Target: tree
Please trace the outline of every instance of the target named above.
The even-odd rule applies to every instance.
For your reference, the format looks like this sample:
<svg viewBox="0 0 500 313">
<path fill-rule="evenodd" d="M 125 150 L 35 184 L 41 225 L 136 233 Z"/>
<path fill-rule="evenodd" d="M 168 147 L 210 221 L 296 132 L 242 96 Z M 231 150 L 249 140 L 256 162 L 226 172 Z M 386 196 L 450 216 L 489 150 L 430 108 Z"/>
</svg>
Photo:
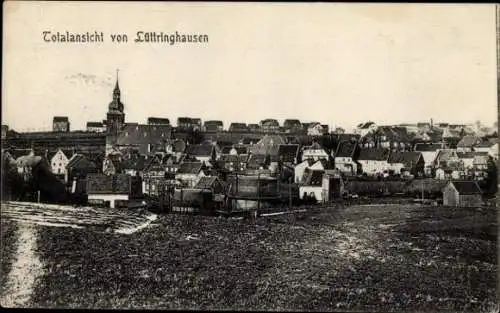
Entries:
<svg viewBox="0 0 500 313">
<path fill-rule="evenodd" d="M 495 161 L 490 157 L 489 157 L 487 165 L 486 176 L 484 180 L 480 182 L 480 186 L 486 196 L 494 196 L 497 192 L 497 184 L 498 178 L 497 173 L 497 166 Z"/>
</svg>

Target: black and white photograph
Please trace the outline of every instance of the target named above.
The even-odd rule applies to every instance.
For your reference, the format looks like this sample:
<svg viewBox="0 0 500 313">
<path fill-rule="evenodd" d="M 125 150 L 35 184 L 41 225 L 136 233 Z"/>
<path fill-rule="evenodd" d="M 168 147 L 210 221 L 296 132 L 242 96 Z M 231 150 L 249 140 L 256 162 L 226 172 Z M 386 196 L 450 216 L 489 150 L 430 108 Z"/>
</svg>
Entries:
<svg viewBox="0 0 500 313">
<path fill-rule="evenodd" d="M 194 2 L 131 2 L 7 1 L 3 4 L 0 249 L 0 303 L 3 308 L 240 311 L 388 312 L 499 312 L 498 235 L 499 84 L 500 6 L 496 4 L 426 4 Z"/>
</svg>

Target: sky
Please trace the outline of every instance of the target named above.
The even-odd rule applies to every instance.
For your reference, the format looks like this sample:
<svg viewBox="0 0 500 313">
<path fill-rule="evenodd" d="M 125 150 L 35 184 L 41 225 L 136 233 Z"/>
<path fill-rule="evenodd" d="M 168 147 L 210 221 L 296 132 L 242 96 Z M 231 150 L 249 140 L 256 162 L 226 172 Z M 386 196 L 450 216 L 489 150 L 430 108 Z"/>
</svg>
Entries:
<svg viewBox="0 0 500 313">
<path fill-rule="evenodd" d="M 111 98 L 117 69 L 127 122 L 145 123 L 148 116 L 168 117 L 174 124 L 177 117 L 186 116 L 222 120 L 227 128 L 230 122 L 257 123 L 264 118 L 275 118 L 282 122 L 287 118 L 297 118 L 304 122 L 314 121 L 350 129 L 359 123 L 370 120 L 380 124 L 429 121 L 432 117 L 434 122 L 473 123 L 478 120 L 490 127 L 497 119 L 497 97 L 495 27 L 495 7 L 491 4 L 412 4 L 256 3 L 110 3 L 4 2 L 3 36 L 2 123 L 17 131 L 50 130 L 53 116 L 69 116 L 72 129 L 84 129 L 87 121 L 103 121 Z M 207 34 L 210 42 L 202 44 L 133 43 L 137 31 L 193 33 Z M 42 31 L 63 32 L 104 32 L 105 43 L 96 44 L 44 43 Z M 128 34 L 129 43 L 111 43 L 110 33 Z"/>
</svg>

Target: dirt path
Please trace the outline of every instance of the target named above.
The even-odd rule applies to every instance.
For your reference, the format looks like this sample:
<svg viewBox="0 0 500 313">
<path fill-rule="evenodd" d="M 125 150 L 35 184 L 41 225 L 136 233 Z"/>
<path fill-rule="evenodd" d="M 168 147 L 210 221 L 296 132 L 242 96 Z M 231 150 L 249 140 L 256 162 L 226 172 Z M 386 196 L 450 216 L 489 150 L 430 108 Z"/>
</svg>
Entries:
<svg viewBox="0 0 500 313">
<path fill-rule="evenodd" d="M 36 231 L 35 226 L 25 223 L 19 223 L 17 241 L 17 249 L 15 255 L 15 259 L 12 264 L 12 267 L 7 279 L 7 289 L 1 300 L 2 306 L 10 308 L 17 307 L 29 307 L 29 303 L 36 279 L 43 273 L 42 265 L 36 253 Z"/>
</svg>

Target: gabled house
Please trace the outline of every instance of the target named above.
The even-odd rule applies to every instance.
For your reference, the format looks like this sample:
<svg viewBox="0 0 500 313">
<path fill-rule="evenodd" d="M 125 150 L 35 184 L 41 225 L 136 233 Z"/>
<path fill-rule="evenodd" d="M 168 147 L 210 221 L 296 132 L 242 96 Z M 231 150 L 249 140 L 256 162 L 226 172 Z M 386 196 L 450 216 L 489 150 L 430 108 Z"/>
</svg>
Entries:
<svg viewBox="0 0 500 313">
<path fill-rule="evenodd" d="M 294 171 L 294 179 L 295 183 L 299 183 L 301 182 L 303 177 L 304 177 L 304 173 L 306 169 L 311 167 L 315 162 L 311 159 L 307 159 L 303 161 L 295 166 Z"/>
<path fill-rule="evenodd" d="M 480 207 L 483 203 L 482 196 L 482 192 L 477 182 L 473 181 L 450 181 L 443 189 L 443 203 L 445 206 L 466 207 Z"/>
<path fill-rule="evenodd" d="M 436 168 L 442 167 L 446 167 L 452 165 L 458 164 L 459 165 L 463 165 L 455 149 L 440 149 L 438 153 L 437 154 L 434 164 Z"/>
<path fill-rule="evenodd" d="M 298 163 L 299 157 L 299 145 L 297 144 L 282 144 L 278 146 L 278 158 L 283 164 L 287 164 L 294 165 Z"/>
<path fill-rule="evenodd" d="M 247 131 L 252 132 L 260 132 L 262 130 L 259 124 L 251 123 L 252 124 L 248 124 L 247 129 Z"/>
<path fill-rule="evenodd" d="M 128 158 L 123 159 L 123 161 L 119 163 L 122 172 L 131 176 L 135 176 L 137 175 L 142 176 L 147 161 L 145 156 L 137 154 L 132 156 Z"/>
<path fill-rule="evenodd" d="M 272 135 L 266 134 L 255 144 L 250 146 L 249 153 L 256 155 L 277 155 L 278 153 L 279 145 L 287 144 L 286 143 L 283 137 L 278 135 Z"/>
<path fill-rule="evenodd" d="M 225 191 L 225 186 L 224 182 L 217 177 L 215 176 L 204 176 L 206 177 L 201 177 L 198 182 L 194 187 L 194 189 L 203 189 L 211 191 L 213 195 L 219 194 L 223 194 Z"/>
<path fill-rule="evenodd" d="M 303 147 L 302 154 L 302 161 L 306 160 L 307 159 L 311 159 L 315 160 L 324 159 L 328 160 L 329 159 L 329 155 L 318 143 L 314 143 L 310 146 L 307 146 Z"/>
<path fill-rule="evenodd" d="M 359 153 L 358 162 L 360 164 L 362 173 L 369 175 L 376 175 L 384 173 L 384 171 L 388 171 L 389 167 L 388 160 L 390 150 L 382 148 L 362 148 Z"/>
<path fill-rule="evenodd" d="M 171 125 L 159 125 L 137 124 L 126 124 L 118 133 L 116 137 L 108 136 L 107 141 L 107 145 L 116 147 L 120 150 L 134 150 L 142 154 L 154 153 L 157 148 L 164 147 L 166 142 L 170 141 L 171 133 Z"/>
<path fill-rule="evenodd" d="M 270 163 L 270 157 L 269 155 L 261 154 L 250 154 L 247 161 L 247 169 L 256 170 L 262 169 L 266 169 L 269 167 Z"/>
<path fill-rule="evenodd" d="M 91 161 L 85 156 L 81 154 L 74 154 L 70 159 L 66 167 L 65 177 L 65 181 L 71 180 L 75 178 L 84 178 L 90 173 L 98 173 L 99 169 L 95 163 Z"/>
<path fill-rule="evenodd" d="M 339 170 L 342 173 L 348 175 L 356 175 L 358 172 L 358 165 L 356 161 L 359 153 L 359 147 L 356 141 L 345 141 L 339 143 L 333 155 L 334 159 L 335 168 Z"/>
<path fill-rule="evenodd" d="M 166 172 L 165 167 L 159 157 L 153 157 L 148 160 L 143 169 L 143 193 L 151 196 L 155 196 L 160 195 L 160 191 L 161 185 L 166 183 Z"/>
<path fill-rule="evenodd" d="M 216 132 L 223 131 L 223 122 L 219 120 L 209 120 L 204 122 L 203 130 L 206 132 Z"/>
<path fill-rule="evenodd" d="M 378 146 L 382 148 L 394 149 L 401 150 L 407 150 L 411 149 L 411 139 L 405 127 L 385 126 L 379 126 L 376 132 L 376 139 L 378 142 Z"/>
<path fill-rule="evenodd" d="M 300 120 L 296 119 L 285 119 L 283 126 L 283 129 L 288 133 L 294 133 L 301 132 L 303 129 Z"/>
<path fill-rule="evenodd" d="M 104 158 L 102 172 L 105 175 L 111 175 L 120 174 L 122 171 L 122 161 L 111 157 L 109 155 Z"/>
<path fill-rule="evenodd" d="M 193 145 L 189 145 L 186 147 L 185 154 L 190 157 L 194 158 L 197 161 L 202 162 L 206 165 L 215 160 L 216 156 L 215 147 L 212 145 L 195 144 Z"/>
<path fill-rule="evenodd" d="M 414 149 L 415 152 L 420 152 L 422 155 L 424 160 L 425 166 L 425 170 L 424 168 L 425 175 L 432 175 L 432 172 L 435 165 L 435 161 L 438 154 L 440 150 L 444 148 L 442 144 L 436 144 L 416 143 Z"/>
<path fill-rule="evenodd" d="M 274 132 L 278 131 L 280 126 L 278 121 L 274 119 L 265 119 L 261 121 L 260 121 L 259 125 L 262 131 L 267 132 Z"/>
<path fill-rule="evenodd" d="M 220 159 L 219 159 L 217 163 L 219 167 L 228 171 L 229 172 L 240 173 L 244 172 L 247 168 L 247 161 L 249 157 L 249 156 L 245 154 L 237 155 L 227 154 L 229 155 L 222 155 Z"/>
<path fill-rule="evenodd" d="M 109 175 L 99 174 L 88 174 L 87 177 L 86 190 L 89 203 L 101 203 L 112 208 L 116 208 L 117 200 L 126 201 L 138 198 L 138 197 L 142 196 L 141 183 L 141 178 L 137 176 L 130 176 L 126 174 Z"/>
<path fill-rule="evenodd" d="M 177 122 L 177 129 L 181 131 L 192 131 L 201 130 L 201 120 L 197 118 L 183 117 L 178 117 Z"/>
<path fill-rule="evenodd" d="M 70 150 L 63 150 L 59 148 L 50 158 L 49 156 L 49 162 L 52 173 L 58 176 L 60 176 L 64 177 L 66 172 L 66 167 L 68 164 L 70 159 L 74 153 Z"/>
<path fill-rule="evenodd" d="M 307 199 L 305 198 L 313 199 L 317 201 L 323 201 L 323 188 L 322 183 L 324 171 L 322 170 L 316 170 L 306 169 L 304 173 L 304 177 L 301 184 L 299 186 L 299 195 L 300 199 Z"/>
<path fill-rule="evenodd" d="M 230 124 L 228 132 L 247 132 L 248 130 L 247 125 L 244 123 L 240 123 L 234 122 Z"/>
<path fill-rule="evenodd" d="M 148 117 L 147 122 L 147 124 L 152 125 L 170 125 L 170 121 L 168 118 L 156 117 Z"/>
<path fill-rule="evenodd" d="M 205 171 L 205 167 L 202 162 L 183 162 L 180 166 L 175 175 L 175 179 L 180 182 L 183 187 L 191 188 L 195 186 L 198 182 L 201 177 L 205 176 L 204 169 Z"/>
<path fill-rule="evenodd" d="M 399 174 L 403 176 L 408 176 L 412 175 L 416 177 L 424 175 L 425 162 L 421 153 L 419 152 L 403 151 L 405 152 L 397 151 L 391 151 L 388 158 L 388 171 L 395 174 Z"/>
<path fill-rule="evenodd" d="M 473 151 L 475 146 L 481 144 L 483 140 L 479 137 L 470 135 L 465 135 L 457 144 L 457 151 L 462 152 L 468 152 Z"/>
</svg>

